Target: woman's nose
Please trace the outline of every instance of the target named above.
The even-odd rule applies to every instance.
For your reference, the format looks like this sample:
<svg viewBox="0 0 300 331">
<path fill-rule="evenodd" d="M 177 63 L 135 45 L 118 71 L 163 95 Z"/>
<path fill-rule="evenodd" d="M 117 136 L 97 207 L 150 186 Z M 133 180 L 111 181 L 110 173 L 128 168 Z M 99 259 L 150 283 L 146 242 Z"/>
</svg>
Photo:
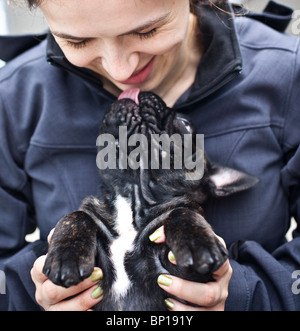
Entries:
<svg viewBox="0 0 300 331">
<path fill-rule="evenodd" d="M 102 46 L 102 53 L 101 55 L 102 65 L 106 72 L 115 80 L 121 82 L 127 80 L 134 73 L 138 66 L 139 60 L 139 53 L 130 51 L 126 46 L 121 44 L 116 40 L 106 41 Z"/>
</svg>

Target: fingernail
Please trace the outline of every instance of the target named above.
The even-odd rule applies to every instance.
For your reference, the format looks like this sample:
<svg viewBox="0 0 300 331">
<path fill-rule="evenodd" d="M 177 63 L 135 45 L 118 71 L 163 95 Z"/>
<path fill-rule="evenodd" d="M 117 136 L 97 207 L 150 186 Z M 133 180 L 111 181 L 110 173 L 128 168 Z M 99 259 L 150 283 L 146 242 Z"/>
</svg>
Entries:
<svg viewBox="0 0 300 331">
<path fill-rule="evenodd" d="M 172 278 L 170 276 L 164 275 L 160 275 L 158 278 L 158 282 L 160 285 L 169 286 L 172 284 Z"/>
<path fill-rule="evenodd" d="M 92 282 L 95 282 L 101 280 L 103 277 L 103 273 L 101 269 L 98 269 L 94 270 L 90 277 L 89 277 Z"/>
<path fill-rule="evenodd" d="M 172 310 L 174 308 L 175 304 L 169 299 L 165 299 L 164 301 L 167 307 L 168 308 Z"/>
<path fill-rule="evenodd" d="M 92 295 L 91 295 L 93 299 L 97 299 L 101 297 L 103 294 L 103 290 L 101 286 L 98 286 L 92 293 Z"/>
<path fill-rule="evenodd" d="M 161 228 L 157 230 L 155 232 L 149 236 L 149 238 L 151 242 L 155 242 L 157 240 L 162 236 L 162 232 Z"/>
<path fill-rule="evenodd" d="M 171 250 L 168 255 L 168 257 L 171 262 L 175 262 L 176 260 L 173 252 Z"/>
</svg>

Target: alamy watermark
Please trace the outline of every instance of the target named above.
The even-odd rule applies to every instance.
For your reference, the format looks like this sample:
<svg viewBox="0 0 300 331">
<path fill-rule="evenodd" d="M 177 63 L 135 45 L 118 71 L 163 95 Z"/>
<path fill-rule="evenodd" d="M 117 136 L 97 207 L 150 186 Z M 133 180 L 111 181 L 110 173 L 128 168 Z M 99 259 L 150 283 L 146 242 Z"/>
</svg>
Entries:
<svg viewBox="0 0 300 331">
<path fill-rule="evenodd" d="M 300 10 L 295 10 L 293 14 L 293 20 L 294 20 L 291 27 L 292 33 L 296 35 L 300 35 Z"/>
<path fill-rule="evenodd" d="M 0 295 L 6 294 L 6 277 L 4 271 L 1 271 L 0 269 Z"/>
<path fill-rule="evenodd" d="M 292 288 L 291 289 L 293 294 L 298 295 L 300 294 L 300 270 L 295 270 L 292 274 L 292 279 L 296 279 L 295 280 L 292 285 Z"/>
<path fill-rule="evenodd" d="M 185 176 L 187 180 L 199 180 L 203 177 L 204 171 L 204 134 L 199 134 L 195 135 L 189 134 L 179 135 L 181 134 L 174 134 L 170 136 L 166 134 L 152 134 L 150 140 L 146 136 L 139 133 L 133 134 L 128 137 L 127 126 L 120 126 L 118 140 L 111 134 L 102 134 L 97 138 L 97 147 L 104 147 L 97 153 L 97 165 L 100 170 L 111 169 L 130 169 L 134 170 L 141 169 L 151 169 L 156 170 L 160 169 L 167 170 L 171 169 L 179 170 L 183 169 L 187 170 Z M 132 152 L 128 153 L 129 147 L 136 147 L 130 151 Z"/>
</svg>

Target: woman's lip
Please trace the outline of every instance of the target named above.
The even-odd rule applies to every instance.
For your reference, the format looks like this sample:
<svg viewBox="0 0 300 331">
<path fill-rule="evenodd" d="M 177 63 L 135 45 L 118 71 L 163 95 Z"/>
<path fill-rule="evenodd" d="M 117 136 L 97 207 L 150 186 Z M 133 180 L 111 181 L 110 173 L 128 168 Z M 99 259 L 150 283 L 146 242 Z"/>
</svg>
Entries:
<svg viewBox="0 0 300 331">
<path fill-rule="evenodd" d="M 144 68 L 143 68 L 136 73 L 133 74 L 130 78 L 125 81 L 120 82 L 121 84 L 128 85 L 134 85 L 143 83 L 149 76 L 151 74 L 154 62 L 155 57 L 153 57 Z"/>
</svg>

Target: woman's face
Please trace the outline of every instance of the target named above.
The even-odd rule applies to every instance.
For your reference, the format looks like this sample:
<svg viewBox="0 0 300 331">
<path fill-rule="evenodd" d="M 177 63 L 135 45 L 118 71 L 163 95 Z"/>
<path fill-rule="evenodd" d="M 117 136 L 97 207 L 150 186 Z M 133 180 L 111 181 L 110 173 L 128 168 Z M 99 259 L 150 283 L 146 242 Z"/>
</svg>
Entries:
<svg viewBox="0 0 300 331">
<path fill-rule="evenodd" d="M 191 19 L 190 12 L 189 0 L 84 0 L 74 0 L 70 1 L 56 0 L 42 1 L 41 8 L 47 20 L 54 37 L 69 61 L 76 66 L 88 68 L 101 75 L 104 79 L 104 84 L 116 86 L 119 90 L 124 90 L 130 87 L 138 87 L 143 90 L 156 90 L 164 84 L 168 84 L 172 81 L 171 77 L 175 77 L 188 56 L 188 33 Z"/>
</svg>

